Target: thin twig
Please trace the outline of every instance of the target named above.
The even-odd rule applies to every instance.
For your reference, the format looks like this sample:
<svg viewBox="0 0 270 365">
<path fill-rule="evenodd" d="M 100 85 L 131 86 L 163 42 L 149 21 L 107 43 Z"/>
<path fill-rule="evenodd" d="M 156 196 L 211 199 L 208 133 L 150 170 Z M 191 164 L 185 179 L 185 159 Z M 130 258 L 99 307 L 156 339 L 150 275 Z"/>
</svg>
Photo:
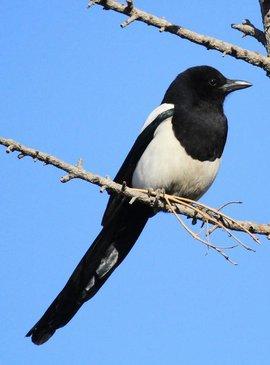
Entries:
<svg viewBox="0 0 270 365">
<path fill-rule="evenodd" d="M 137 20 L 137 14 L 136 16 L 135 14 L 131 16 L 125 21 L 120 24 L 121 27 L 124 28 L 126 27 L 136 20 Z"/>
<path fill-rule="evenodd" d="M 240 201 L 230 201 L 226 203 L 225 203 L 218 208 L 216 209 L 219 211 L 220 211 L 226 207 L 233 204 L 242 204 L 242 202 Z M 206 235 L 209 235 L 210 236 L 215 230 L 219 228 L 219 226 L 217 225 L 213 225 L 212 227 L 206 230 Z"/>
<path fill-rule="evenodd" d="M 243 36 L 250 36 L 254 38 L 265 47 L 266 45 L 266 40 L 265 35 L 263 31 L 257 28 L 247 19 L 245 19 L 242 23 L 238 24 L 231 24 L 231 27 L 234 29 L 238 30 L 243 33 Z"/>
<path fill-rule="evenodd" d="M 249 235 L 256 243 L 260 244 L 260 242 L 258 238 L 253 234 L 254 233 L 253 226 L 252 228 L 252 232 L 250 227 L 248 228 L 244 225 L 242 225 L 242 222 L 237 221 L 214 208 L 212 208 L 200 202 L 194 201 L 190 199 L 181 197 L 174 196 L 170 196 L 170 200 L 183 205 L 184 202 L 190 203 L 192 206 L 194 205 L 214 214 L 215 218 L 212 214 L 211 217 L 209 214 L 206 220 L 204 218 L 204 221 L 208 220 L 212 223 L 219 224 L 217 225 L 221 224 L 216 222 L 216 217 L 218 217 L 223 220 L 223 227 L 230 229 L 231 229 L 231 225 L 232 223 L 238 226 L 238 230 L 243 231 Z M 146 190 L 141 189 L 137 189 L 137 191 L 146 192 Z M 199 210 L 200 214 L 203 215 L 202 210 Z M 155 192 L 152 193 L 155 194 Z"/>
<path fill-rule="evenodd" d="M 245 244 L 232 233 L 228 228 L 224 226 L 224 224 L 220 222 L 216 219 L 210 215 L 200 209 L 197 208 L 192 205 L 192 207 L 196 213 L 202 214 L 204 217 L 206 222 L 208 223 L 214 224 L 223 230 L 227 233 L 229 237 L 231 237 L 241 246 L 247 250 L 255 252 L 254 250 Z M 182 201 L 181 204 L 185 206 L 190 206 L 190 203 L 186 203 Z M 208 211 L 213 211 L 212 208 L 209 207 Z"/>
<path fill-rule="evenodd" d="M 220 40 L 216 38 L 200 34 L 196 32 L 179 25 L 176 25 L 162 18 L 141 10 L 133 6 L 132 9 L 132 14 L 129 7 L 114 0 L 95 0 L 94 3 L 103 7 L 106 7 L 107 10 L 112 10 L 129 16 L 133 15 L 136 16 L 136 21 L 139 21 L 155 27 L 164 32 L 168 32 L 179 37 L 200 45 L 208 49 L 216 50 L 220 52 L 224 55 L 228 55 L 237 59 L 240 59 L 246 62 L 263 69 L 270 73 L 270 58 L 256 52 L 242 48 L 233 44 Z"/>
<path fill-rule="evenodd" d="M 225 220 L 224 223 L 225 224 L 229 226 L 229 224 L 227 223 L 231 222 L 239 226 L 239 228 L 249 235 L 256 243 L 260 244 L 260 242 L 256 236 L 252 233 L 251 234 L 250 229 L 248 229 L 244 226 L 241 225 L 241 223 L 228 216 L 214 208 L 212 208 L 200 202 L 195 202 L 190 199 L 179 197 L 174 197 L 175 200 L 181 201 L 185 201 L 196 205 L 209 211 L 210 211 Z"/>
<path fill-rule="evenodd" d="M 227 202 L 222 205 L 218 208 L 217 207 L 217 211 L 220 211 L 226 207 L 233 204 L 243 204 L 243 202 L 241 201 L 231 201 Z"/>
<path fill-rule="evenodd" d="M 170 208 L 171 211 L 177 219 L 183 228 L 191 235 L 193 239 L 197 240 L 202 243 L 206 245 L 209 248 L 211 248 L 216 251 L 220 254 L 228 261 L 234 265 L 237 265 L 237 263 L 231 260 L 229 256 L 219 247 L 208 242 L 202 239 L 199 235 L 195 233 L 187 226 L 176 212 L 169 199 L 167 195 L 165 195 L 165 199 Z"/>
</svg>

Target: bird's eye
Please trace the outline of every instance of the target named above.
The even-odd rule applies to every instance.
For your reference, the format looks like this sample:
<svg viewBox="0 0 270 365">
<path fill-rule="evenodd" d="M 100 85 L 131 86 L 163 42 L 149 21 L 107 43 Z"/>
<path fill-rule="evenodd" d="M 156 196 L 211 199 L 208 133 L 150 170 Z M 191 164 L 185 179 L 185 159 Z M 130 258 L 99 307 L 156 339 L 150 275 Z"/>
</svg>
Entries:
<svg viewBox="0 0 270 365">
<path fill-rule="evenodd" d="M 217 80 L 213 78 L 213 80 L 212 78 L 209 82 L 209 85 L 213 87 L 217 85 Z"/>
</svg>

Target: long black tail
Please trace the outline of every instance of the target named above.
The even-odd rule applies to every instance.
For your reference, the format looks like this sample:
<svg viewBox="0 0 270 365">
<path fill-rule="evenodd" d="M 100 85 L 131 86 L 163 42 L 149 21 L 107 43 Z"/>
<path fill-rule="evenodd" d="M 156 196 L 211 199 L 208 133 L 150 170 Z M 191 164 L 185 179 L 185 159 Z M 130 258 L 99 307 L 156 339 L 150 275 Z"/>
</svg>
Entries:
<svg viewBox="0 0 270 365">
<path fill-rule="evenodd" d="M 32 338 L 33 343 L 40 345 L 47 341 L 54 333 L 57 329 L 66 325 L 78 311 L 82 304 L 94 296 L 100 288 L 116 268 L 123 260 L 129 252 L 135 243 L 144 227 L 149 217 L 153 215 L 151 210 L 147 207 L 136 202 L 131 205 L 126 201 L 124 201 L 117 213 L 107 225 L 105 225 L 76 268 L 63 289 L 58 295 L 41 318 L 26 335 Z"/>
</svg>

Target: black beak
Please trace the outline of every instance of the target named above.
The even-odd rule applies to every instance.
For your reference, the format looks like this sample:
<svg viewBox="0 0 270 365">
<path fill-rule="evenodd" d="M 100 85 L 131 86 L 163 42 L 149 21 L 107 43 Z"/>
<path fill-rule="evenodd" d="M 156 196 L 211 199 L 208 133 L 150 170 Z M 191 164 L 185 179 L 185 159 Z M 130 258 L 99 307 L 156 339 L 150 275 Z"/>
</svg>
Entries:
<svg viewBox="0 0 270 365">
<path fill-rule="evenodd" d="M 250 87 L 253 85 L 249 82 L 241 80 L 233 80 L 227 79 L 225 84 L 220 87 L 220 88 L 223 92 L 227 94 L 234 91 Z"/>
</svg>

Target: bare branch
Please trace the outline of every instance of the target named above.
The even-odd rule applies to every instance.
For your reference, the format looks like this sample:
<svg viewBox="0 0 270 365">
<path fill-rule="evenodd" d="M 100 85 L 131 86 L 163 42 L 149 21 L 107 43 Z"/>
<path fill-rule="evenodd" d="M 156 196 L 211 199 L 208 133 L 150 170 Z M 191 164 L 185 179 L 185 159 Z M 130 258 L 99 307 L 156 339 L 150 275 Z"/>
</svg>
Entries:
<svg viewBox="0 0 270 365">
<path fill-rule="evenodd" d="M 205 47 L 205 48 L 219 51 L 224 55 L 228 55 L 246 62 L 263 69 L 268 73 L 270 73 L 270 58 L 266 57 L 259 53 L 245 49 L 230 43 L 209 36 L 203 35 L 178 25 L 173 24 L 163 18 L 154 15 L 141 10 L 133 6 L 132 8 L 128 5 L 122 4 L 114 0 L 93 0 L 92 3 L 102 6 L 107 10 L 112 10 L 127 15 L 135 20 L 140 21 L 157 28 L 162 32 L 168 32 L 195 43 Z"/>
<path fill-rule="evenodd" d="M 257 28 L 247 19 L 246 19 L 240 24 L 231 24 L 231 27 L 234 29 L 238 30 L 243 33 L 243 37 L 246 36 L 250 36 L 254 38 L 264 46 L 266 46 L 266 40 L 264 32 Z"/>
<path fill-rule="evenodd" d="M 130 204 L 137 200 L 144 204 L 153 206 L 153 199 L 156 195 L 155 191 L 151 192 L 144 190 L 130 188 L 125 185 L 116 183 L 110 179 L 94 174 L 83 169 L 82 164 L 73 165 L 65 162 L 56 157 L 32 148 L 27 147 L 13 140 L 0 137 L 0 145 L 6 146 L 6 152 L 9 153 L 16 151 L 25 156 L 29 156 L 44 163 L 46 165 L 52 165 L 70 174 L 73 178 L 77 178 L 99 186 L 100 186 L 102 191 L 107 190 L 109 194 L 121 194 L 130 199 Z M 170 199 L 170 204 L 176 207 L 178 213 L 191 218 L 195 216 L 197 220 L 219 226 L 219 228 L 227 229 L 247 233 L 258 243 L 258 239 L 253 234 L 265 235 L 270 238 L 270 224 L 264 224 L 253 222 L 235 220 L 222 213 L 217 209 L 209 207 L 199 202 L 195 202 L 188 199 L 167 195 L 165 196 Z M 167 203 L 162 194 L 159 199 L 155 202 L 157 209 L 167 212 L 171 212 L 171 208 Z"/>
<path fill-rule="evenodd" d="M 263 24 L 264 26 L 264 30 L 266 41 L 266 47 L 268 56 L 270 56 L 270 0 L 259 0 L 261 11 Z M 269 73 L 269 68 L 268 71 Z"/>
</svg>

